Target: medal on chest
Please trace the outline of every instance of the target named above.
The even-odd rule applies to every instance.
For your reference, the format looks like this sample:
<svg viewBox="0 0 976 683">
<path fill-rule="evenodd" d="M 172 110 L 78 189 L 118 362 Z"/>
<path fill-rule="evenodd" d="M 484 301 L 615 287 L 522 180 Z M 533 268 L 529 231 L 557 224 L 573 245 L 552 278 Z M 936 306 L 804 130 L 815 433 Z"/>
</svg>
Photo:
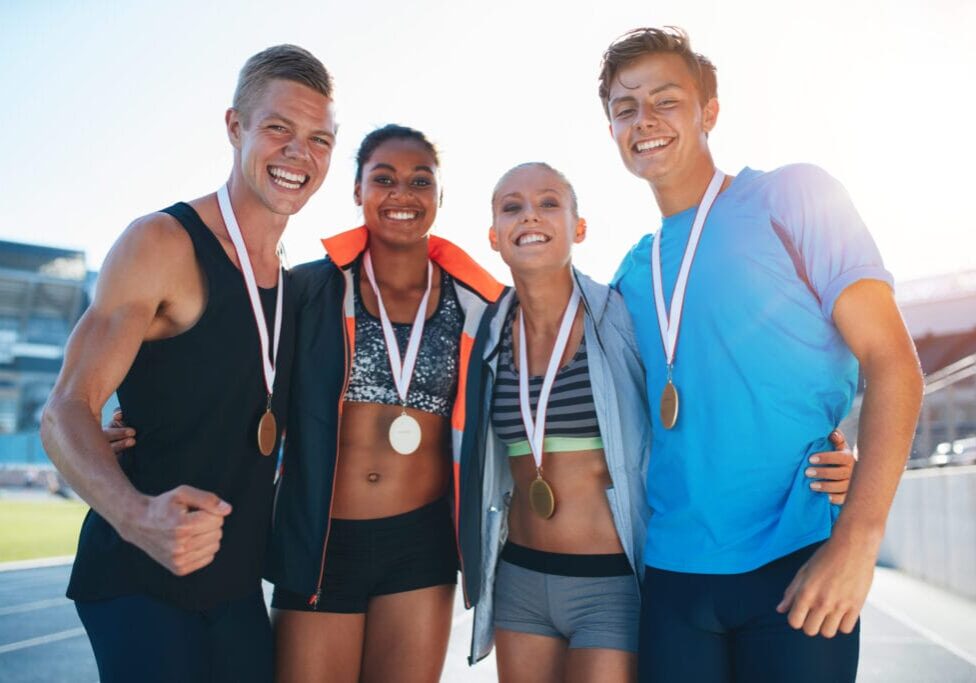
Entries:
<svg viewBox="0 0 976 683">
<path fill-rule="evenodd" d="M 667 430 L 673 429 L 678 422 L 680 402 L 678 389 L 672 378 L 676 350 L 689 274 L 708 214 L 722 186 L 725 176 L 721 171 L 716 169 L 697 210 L 678 273 L 671 299 L 670 308 L 665 307 L 663 291 L 660 246 L 661 230 L 653 237 L 651 259 L 653 288 L 658 324 L 667 365 L 667 381 L 661 393 L 659 409 L 661 424 Z"/>
<path fill-rule="evenodd" d="M 525 329 L 524 317 L 519 310 L 519 400 L 522 419 L 536 467 L 536 477 L 529 486 L 529 504 L 534 513 L 545 520 L 552 517 L 556 508 L 556 498 L 552 487 L 543 476 L 544 439 L 546 416 L 550 395 L 561 360 L 566 348 L 580 302 L 580 294 L 574 283 L 573 291 L 562 318 L 560 326 L 549 360 L 537 402 L 535 415 L 533 416 L 530 403 L 527 339 Z"/>
<path fill-rule="evenodd" d="M 269 340 L 266 319 L 249 255 L 231 203 L 227 186 L 223 185 L 217 192 L 218 203 L 222 217 L 236 252 L 248 295 L 258 332 L 263 374 L 267 397 L 265 408 L 258 421 L 256 433 L 256 444 L 259 452 L 264 456 L 269 456 L 273 453 L 278 435 L 277 421 L 271 406 L 276 372 L 276 364 L 281 333 L 284 283 L 283 270 L 279 268 L 279 275 L 276 296 L 276 303 L 273 340 Z"/>
<path fill-rule="evenodd" d="M 427 266 L 427 288 L 418 306 L 411 329 L 406 351 L 402 359 L 393 327 L 385 308 L 380 290 L 377 285 L 369 251 L 367 249 L 363 261 L 364 269 L 377 300 L 378 308 L 394 384 L 401 402 L 402 412 L 390 425 L 388 436 L 391 447 L 399 454 L 408 455 L 414 453 L 421 445 L 422 433 L 420 423 L 406 411 L 409 388 L 418 356 L 432 284 L 432 265 L 428 259 Z"/>
</svg>

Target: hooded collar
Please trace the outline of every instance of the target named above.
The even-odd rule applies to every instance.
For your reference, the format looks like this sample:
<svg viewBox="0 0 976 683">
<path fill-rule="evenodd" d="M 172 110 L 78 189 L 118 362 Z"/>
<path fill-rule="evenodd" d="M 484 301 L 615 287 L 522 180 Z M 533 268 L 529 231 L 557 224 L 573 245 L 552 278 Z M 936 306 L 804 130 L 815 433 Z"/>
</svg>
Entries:
<svg viewBox="0 0 976 683">
<path fill-rule="evenodd" d="M 443 238 L 432 235 L 428 237 L 428 254 L 431 260 L 453 277 L 466 285 L 483 298 L 492 302 L 498 299 L 504 288 L 483 268 L 458 246 Z M 321 240 L 326 252 L 334 263 L 341 268 L 346 268 L 364 252 L 368 243 L 368 230 L 364 225 Z"/>
</svg>

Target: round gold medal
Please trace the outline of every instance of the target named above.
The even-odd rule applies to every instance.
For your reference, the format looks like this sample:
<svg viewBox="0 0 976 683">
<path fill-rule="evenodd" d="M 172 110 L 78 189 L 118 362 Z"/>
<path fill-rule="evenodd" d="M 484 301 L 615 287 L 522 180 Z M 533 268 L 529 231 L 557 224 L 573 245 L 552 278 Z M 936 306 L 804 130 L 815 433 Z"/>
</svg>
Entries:
<svg viewBox="0 0 976 683">
<path fill-rule="evenodd" d="M 277 439 L 277 428 L 276 419 L 273 413 L 269 407 L 261 417 L 258 425 L 257 434 L 257 443 L 260 453 L 265 456 L 271 455 L 274 450 L 275 443 Z"/>
<path fill-rule="evenodd" d="M 665 429 L 672 429 L 677 422 L 679 409 L 679 398 L 677 390 L 675 386 L 672 382 L 668 381 L 662 393 L 660 403 L 660 414 L 661 420 Z"/>
<path fill-rule="evenodd" d="M 536 478 L 529 487 L 529 500 L 532 510 L 538 515 L 544 519 L 550 519 L 554 513 L 556 504 L 553 491 L 549 484 L 538 474 Z"/>
</svg>

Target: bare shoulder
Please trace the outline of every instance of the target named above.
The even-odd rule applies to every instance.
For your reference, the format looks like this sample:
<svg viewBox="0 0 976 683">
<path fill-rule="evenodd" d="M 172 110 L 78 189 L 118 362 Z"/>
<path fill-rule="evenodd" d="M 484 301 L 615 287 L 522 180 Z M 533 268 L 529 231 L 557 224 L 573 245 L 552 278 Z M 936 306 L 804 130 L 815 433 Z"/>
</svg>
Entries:
<svg viewBox="0 0 976 683">
<path fill-rule="evenodd" d="M 128 225 L 111 250 L 123 249 L 128 257 L 144 257 L 148 260 L 160 260 L 167 257 L 181 257 L 193 252 L 193 245 L 189 235 L 176 218 L 166 213 L 155 212 L 138 218 Z"/>
<path fill-rule="evenodd" d="M 192 240 L 176 219 L 165 213 L 152 213 L 134 220 L 123 232 L 111 249 L 100 271 L 96 288 L 94 306 L 98 308 L 139 301 L 154 308 L 167 301 L 187 283 L 198 281 L 197 267 Z"/>
</svg>

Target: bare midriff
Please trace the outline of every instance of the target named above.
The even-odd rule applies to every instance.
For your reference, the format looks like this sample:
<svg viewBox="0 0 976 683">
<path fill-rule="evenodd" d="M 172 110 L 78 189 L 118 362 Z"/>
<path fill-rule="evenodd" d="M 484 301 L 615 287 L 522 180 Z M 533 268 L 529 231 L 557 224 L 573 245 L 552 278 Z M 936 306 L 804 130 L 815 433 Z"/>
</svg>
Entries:
<svg viewBox="0 0 976 683">
<path fill-rule="evenodd" d="M 612 482 L 607 468 L 603 449 L 544 454 L 543 463 L 543 476 L 553 490 L 556 503 L 554 515 L 547 520 L 539 516 L 529 506 L 528 489 L 537 474 L 533 456 L 508 457 L 515 484 L 509 515 L 509 540 L 517 544 L 542 551 L 571 554 L 610 554 L 623 552 L 614 524 L 606 493 Z"/>
<path fill-rule="evenodd" d="M 375 519 L 393 516 L 417 509 L 444 497 L 448 492 L 451 480 L 450 424 L 447 418 L 409 408 L 405 411 L 419 422 L 422 434 L 420 445 L 414 453 L 405 455 L 396 452 L 389 443 L 388 434 L 390 424 L 404 411 L 400 406 L 346 401 L 343 405 L 332 517 L 338 519 Z"/>
</svg>

